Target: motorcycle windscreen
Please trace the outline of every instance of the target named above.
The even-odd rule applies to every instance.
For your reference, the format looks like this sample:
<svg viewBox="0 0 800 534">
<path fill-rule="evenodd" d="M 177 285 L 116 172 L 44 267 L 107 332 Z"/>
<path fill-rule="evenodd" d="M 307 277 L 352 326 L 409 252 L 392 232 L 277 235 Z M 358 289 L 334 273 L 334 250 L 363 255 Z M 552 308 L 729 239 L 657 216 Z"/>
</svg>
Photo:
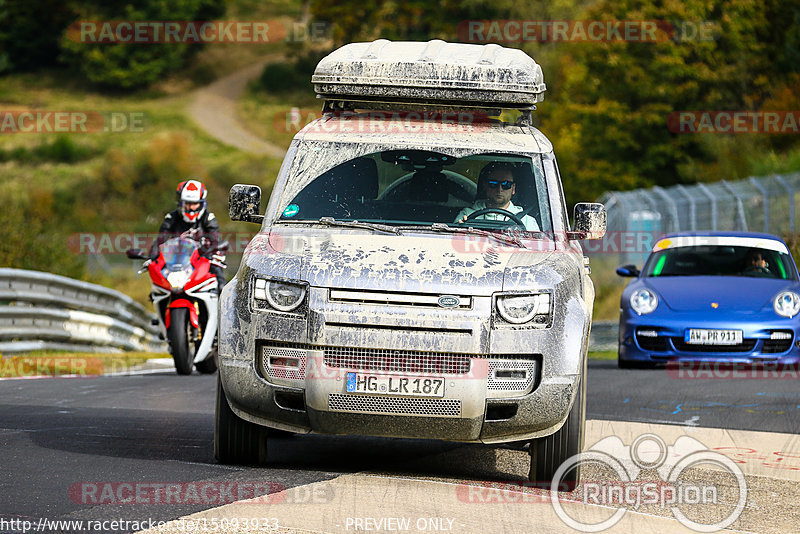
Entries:
<svg viewBox="0 0 800 534">
<path fill-rule="evenodd" d="M 166 241 L 162 246 L 161 251 L 166 265 L 169 271 L 178 271 L 190 265 L 190 260 L 193 253 L 199 247 L 196 241 L 184 238 L 176 238 Z"/>
</svg>

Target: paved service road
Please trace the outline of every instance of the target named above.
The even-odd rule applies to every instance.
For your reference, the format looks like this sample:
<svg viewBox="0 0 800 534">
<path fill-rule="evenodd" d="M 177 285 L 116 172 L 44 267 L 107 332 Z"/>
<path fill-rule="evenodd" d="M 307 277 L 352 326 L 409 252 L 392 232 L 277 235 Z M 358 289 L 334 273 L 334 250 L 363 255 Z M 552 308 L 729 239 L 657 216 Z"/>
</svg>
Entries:
<svg viewBox="0 0 800 534">
<path fill-rule="evenodd" d="M 494 448 L 437 442 L 346 437 L 301 436 L 270 441 L 270 464 L 260 468 L 216 465 L 212 453 L 213 419 L 216 376 L 181 377 L 166 371 L 160 374 L 74 379 L 0 380 L 0 472 L 0 532 L 21 532 L 19 520 L 126 520 L 131 522 L 169 520 L 226 503 L 232 497 L 252 496 L 253 484 L 267 481 L 278 489 L 306 488 L 315 482 L 318 492 L 298 491 L 288 496 L 299 504 L 326 499 L 324 484 L 347 473 L 377 472 L 410 477 L 500 480 L 515 476 L 499 461 Z M 614 362 L 592 361 L 589 366 L 588 419 L 684 424 L 696 426 L 794 433 L 800 428 L 798 387 L 795 380 L 674 380 L 664 371 L 620 371 Z M 204 498 L 189 499 L 184 491 L 195 481 L 225 482 Z M 152 488 L 165 484 L 182 485 L 174 498 Z M 107 532 L 139 530 L 128 524 L 119 529 L 108 524 Z M 142 491 L 140 504 L 133 502 L 137 490 Z M 517 460 L 526 458 L 515 450 Z M 81 531 L 62 527 L 65 532 Z M 56 527 L 39 531 L 54 532 Z"/>
</svg>

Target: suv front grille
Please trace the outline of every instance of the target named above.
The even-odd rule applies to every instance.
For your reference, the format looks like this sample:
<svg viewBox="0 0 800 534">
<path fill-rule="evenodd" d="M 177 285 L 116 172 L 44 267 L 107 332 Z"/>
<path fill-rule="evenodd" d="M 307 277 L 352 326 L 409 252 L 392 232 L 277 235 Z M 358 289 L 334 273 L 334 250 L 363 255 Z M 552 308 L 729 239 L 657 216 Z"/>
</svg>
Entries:
<svg viewBox="0 0 800 534">
<path fill-rule="evenodd" d="M 324 352 L 324 362 L 328 367 L 373 371 L 386 371 L 408 373 L 467 374 L 470 370 L 470 356 L 463 354 L 423 352 L 400 350 L 378 349 L 369 349 L 349 347 L 320 347 Z"/>
<path fill-rule="evenodd" d="M 538 367 L 536 360 L 493 360 L 489 360 L 489 377 L 487 383 L 487 390 L 493 391 L 529 392 L 531 389 L 537 377 Z"/>
<path fill-rule="evenodd" d="M 306 380 L 306 374 L 318 372 L 320 363 L 331 368 L 370 372 L 416 375 L 470 375 L 476 379 L 486 378 L 488 390 L 494 393 L 528 393 L 534 388 L 539 378 L 542 356 L 538 354 L 506 354 L 486 356 L 457 353 L 440 353 L 382 349 L 369 349 L 350 347 L 335 347 L 275 341 L 260 341 L 256 362 L 256 367 L 263 378 L 294 381 Z M 308 350 L 323 352 L 323 361 L 318 362 L 308 356 Z"/>
<path fill-rule="evenodd" d="M 453 399 L 434 399 L 412 398 L 384 397 L 336 394 L 328 395 L 329 409 L 335 411 L 397 415 L 404 415 L 457 417 L 461 416 L 461 401 Z"/>
</svg>

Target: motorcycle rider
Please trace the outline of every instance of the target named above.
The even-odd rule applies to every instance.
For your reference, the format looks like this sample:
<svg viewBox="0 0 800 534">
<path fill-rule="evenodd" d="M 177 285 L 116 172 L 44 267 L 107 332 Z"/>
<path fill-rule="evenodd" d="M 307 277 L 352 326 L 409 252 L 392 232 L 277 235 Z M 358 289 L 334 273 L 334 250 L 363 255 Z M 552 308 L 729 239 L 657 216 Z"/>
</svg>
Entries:
<svg viewBox="0 0 800 534">
<path fill-rule="evenodd" d="M 204 184 L 195 178 L 178 183 L 177 190 L 177 209 L 167 214 L 162 222 L 157 240 L 151 252 L 151 258 L 157 258 L 160 245 L 169 239 L 180 236 L 189 230 L 194 231 L 194 238 L 201 243 L 200 254 L 211 259 L 210 271 L 216 276 L 218 284 L 217 292 L 220 293 L 226 282 L 222 266 L 216 263 L 213 255 L 220 240 L 219 231 L 219 225 L 214 214 L 207 210 L 207 190 Z"/>
</svg>

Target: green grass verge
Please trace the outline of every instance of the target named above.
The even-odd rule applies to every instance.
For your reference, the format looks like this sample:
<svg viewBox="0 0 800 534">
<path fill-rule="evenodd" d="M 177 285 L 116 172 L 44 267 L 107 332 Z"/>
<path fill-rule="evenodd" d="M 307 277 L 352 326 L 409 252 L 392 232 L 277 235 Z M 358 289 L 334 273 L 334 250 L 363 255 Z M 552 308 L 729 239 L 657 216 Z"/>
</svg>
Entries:
<svg viewBox="0 0 800 534">
<path fill-rule="evenodd" d="M 588 358 L 594 360 L 616 360 L 618 356 L 617 351 L 588 351 Z"/>
</svg>

